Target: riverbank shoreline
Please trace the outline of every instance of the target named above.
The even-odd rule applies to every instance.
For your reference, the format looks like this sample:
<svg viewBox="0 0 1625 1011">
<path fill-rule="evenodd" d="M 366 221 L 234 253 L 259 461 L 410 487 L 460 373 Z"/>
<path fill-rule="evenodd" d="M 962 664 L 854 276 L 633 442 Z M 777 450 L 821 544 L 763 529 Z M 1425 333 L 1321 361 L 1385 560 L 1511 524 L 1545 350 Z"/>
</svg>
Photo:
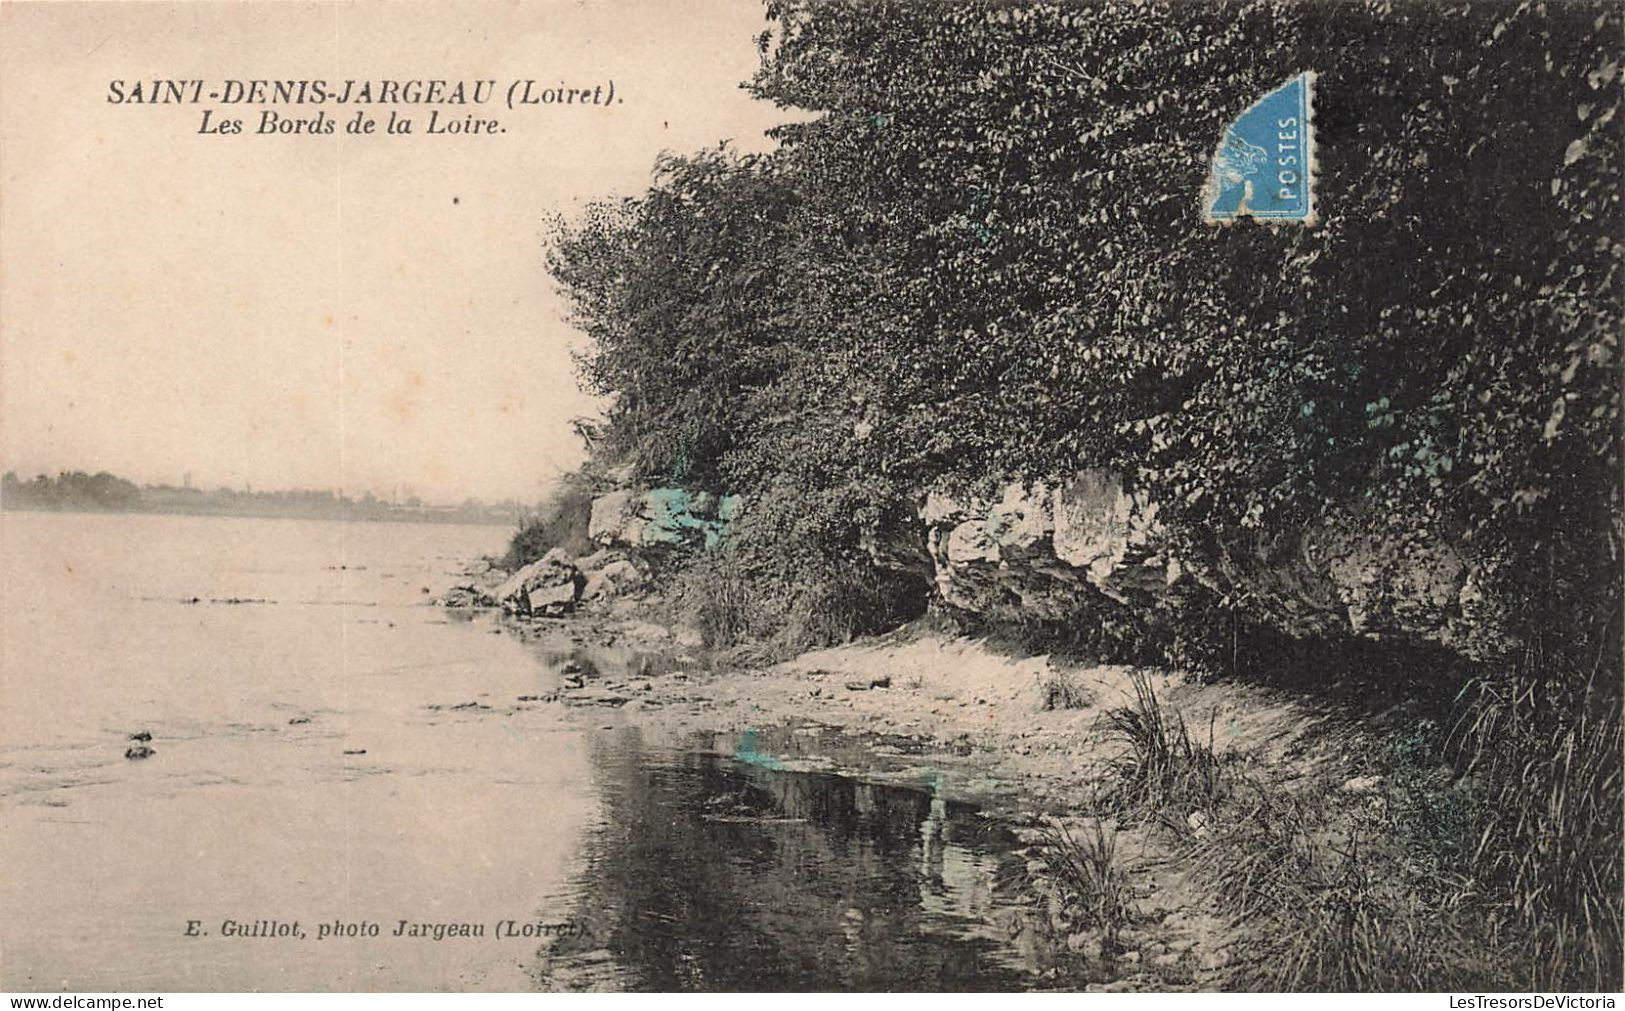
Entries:
<svg viewBox="0 0 1625 1011">
<path fill-rule="evenodd" d="M 1377 780 L 1350 759 L 1350 729 L 1307 698 L 1253 685 L 1204 683 L 1181 674 L 1031 655 L 917 623 L 895 632 L 766 664 L 704 651 L 696 634 L 651 621 L 639 601 L 624 599 L 563 618 L 500 617 L 501 626 L 541 650 L 562 673 L 557 698 L 583 723 L 602 728 L 631 726 L 647 737 L 679 742 L 712 733 L 734 750 L 728 757 L 784 770 L 839 774 L 879 783 L 927 786 L 951 799 L 967 801 L 1013 826 L 1029 844 L 1029 867 L 1042 877 L 1054 855 L 1057 829 L 1072 839 L 1096 832 L 1111 843 L 1111 873 L 1125 900 L 1120 922 L 1092 926 L 1060 916 L 1057 943 L 1073 955 L 1070 978 L 1082 989 L 1130 990 L 1211 989 L 1225 985 L 1242 942 L 1234 914 L 1203 880 L 1193 849 L 1205 836 L 1209 807 L 1195 801 L 1158 811 L 1113 810 L 1113 797 L 1132 758 L 1112 716 L 1134 710 L 1139 692 L 1150 690 L 1153 708 L 1200 738 L 1232 775 L 1301 794 L 1363 802 Z"/>
</svg>

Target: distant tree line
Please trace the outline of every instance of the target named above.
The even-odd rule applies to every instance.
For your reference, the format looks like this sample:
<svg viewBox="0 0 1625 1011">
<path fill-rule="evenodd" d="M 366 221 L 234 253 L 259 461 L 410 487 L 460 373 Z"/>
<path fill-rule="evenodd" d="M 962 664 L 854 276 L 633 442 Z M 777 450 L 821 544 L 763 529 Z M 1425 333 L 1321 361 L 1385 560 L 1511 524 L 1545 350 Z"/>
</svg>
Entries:
<svg viewBox="0 0 1625 1011">
<path fill-rule="evenodd" d="M 29 481 L 20 480 L 14 472 L 7 472 L 0 479 L 0 507 L 8 509 L 52 509 L 126 511 L 139 508 L 142 503 L 142 490 L 133 483 L 104 471 L 93 475 L 76 471 L 61 473 L 54 478 L 41 474 Z"/>
<path fill-rule="evenodd" d="M 138 485 L 103 471 L 94 475 L 76 471 L 23 480 L 13 471 L 0 476 L 0 509 L 15 511 L 42 510 L 170 513 L 301 518 L 512 524 L 525 512 L 523 505 L 512 501 L 490 504 L 471 499 L 455 506 L 429 506 L 413 495 L 399 502 L 380 499 L 369 491 L 357 500 L 328 490 L 242 491 L 226 488 L 208 490 L 168 485 Z"/>
</svg>

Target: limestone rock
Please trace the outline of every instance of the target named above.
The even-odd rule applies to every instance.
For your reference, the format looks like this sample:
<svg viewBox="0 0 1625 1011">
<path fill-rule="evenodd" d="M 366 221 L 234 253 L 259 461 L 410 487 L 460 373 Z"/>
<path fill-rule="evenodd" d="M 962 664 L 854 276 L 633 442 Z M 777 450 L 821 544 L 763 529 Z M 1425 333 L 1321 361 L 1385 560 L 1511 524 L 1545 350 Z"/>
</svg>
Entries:
<svg viewBox="0 0 1625 1011">
<path fill-rule="evenodd" d="M 608 599 L 623 596 L 643 588 L 650 581 L 647 573 L 630 559 L 617 553 L 601 551 L 577 560 L 577 565 L 586 576 L 582 592 L 582 600 Z"/>
<path fill-rule="evenodd" d="M 1120 604 L 1149 602 L 1180 577 L 1154 550 L 1160 531 L 1154 505 L 1136 502 L 1113 474 L 1087 471 L 1056 487 L 1043 483 L 1006 485 L 995 501 L 963 500 L 939 491 L 928 494 L 919 514 L 927 525 L 926 547 L 936 566 L 936 584 L 943 599 L 956 607 L 1002 619 L 1060 619 L 1076 614 L 1081 606 L 1101 603 L 1101 595 Z"/>
<path fill-rule="evenodd" d="M 1027 553 L 1047 545 L 1055 529 L 1051 514 L 1049 490 L 1041 483 L 1029 488 L 1019 484 L 1010 484 L 1004 489 L 1002 498 L 989 508 L 984 533 L 998 545 L 1002 556 Z"/>
<path fill-rule="evenodd" d="M 718 542 L 727 523 L 733 519 L 741 506 L 738 496 L 720 496 L 707 492 L 693 492 L 680 488 L 662 487 L 639 492 L 626 489 L 615 491 L 594 499 L 589 524 L 589 537 L 597 544 L 631 549 L 705 545 L 710 546 Z"/>
<path fill-rule="evenodd" d="M 635 527 L 631 525 L 635 519 L 634 497 L 632 491 L 618 490 L 593 499 L 589 522 L 589 536 L 592 541 L 599 544 L 626 543 L 630 544 L 641 543 L 641 526 Z"/>
<path fill-rule="evenodd" d="M 561 549 L 554 548 L 541 558 L 515 572 L 493 592 L 493 596 L 504 607 L 522 614 L 537 615 L 560 615 L 573 608 L 580 598 L 586 578 Z"/>
<path fill-rule="evenodd" d="M 1126 555 L 1129 543 L 1130 517 L 1134 503 L 1117 478 L 1104 472 L 1083 472 L 1054 492 L 1054 545 L 1056 557 L 1069 565 L 1084 569 L 1096 580 L 1104 580 Z"/>
<path fill-rule="evenodd" d="M 1193 582 L 1220 596 L 1244 594 L 1251 616 L 1293 636 L 1352 636 L 1427 640 L 1483 660 L 1505 652 L 1512 646 L 1501 632 L 1505 603 L 1487 598 L 1466 554 L 1439 535 L 1391 533 L 1383 524 L 1363 521 L 1358 510 L 1335 511 L 1302 528 L 1260 530 L 1217 546 L 1210 557 L 1179 557 L 1155 502 L 1109 471 L 1085 470 L 1059 481 L 1004 486 L 995 500 L 931 490 L 920 507 L 923 537 L 939 597 L 952 607 L 1002 621 L 1056 621 L 1115 607 L 1142 616 L 1168 601 L 1173 588 Z"/>
<path fill-rule="evenodd" d="M 1347 610 L 1350 628 L 1357 634 L 1404 633 L 1415 630 L 1430 632 L 1443 628 L 1460 599 L 1467 576 L 1467 568 L 1453 547 L 1441 541 L 1418 541 L 1369 535 L 1335 538 L 1330 548 L 1326 570 Z"/>
<path fill-rule="evenodd" d="M 987 531 L 987 523 L 982 520 L 968 520 L 953 527 L 948 534 L 944 553 L 949 564 L 963 564 L 980 561 L 997 563 L 1000 559 L 999 547 Z"/>
<path fill-rule="evenodd" d="M 460 585 L 451 587 L 439 598 L 438 603 L 446 607 L 460 608 L 469 607 L 486 607 L 495 606 L 496 600 L 485 590 L 473 585 Z"/>
</svg>

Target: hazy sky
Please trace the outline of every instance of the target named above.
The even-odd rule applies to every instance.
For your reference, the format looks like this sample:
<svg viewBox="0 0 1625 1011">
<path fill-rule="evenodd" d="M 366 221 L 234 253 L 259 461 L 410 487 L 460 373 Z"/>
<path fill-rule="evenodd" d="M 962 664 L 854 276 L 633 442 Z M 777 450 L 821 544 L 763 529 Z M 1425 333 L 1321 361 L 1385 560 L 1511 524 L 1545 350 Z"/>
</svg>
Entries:
<svg viewBox="0 0 1625 1011">
<path fill-rule="evenodd" d="M 764 148 L 763 130 L 783 115 L 737 88 L 755 67 L 754 35 L 763 28 L 759 0 L 544 0 L 520 4 L 0 3 L 0 465 L 23 472 L 106 469 L 140 481 L 177 481 L 189 470 L 199 486 L 409 488 L 432 500 L 535 496 L 579 454 L 566 422 L 595 405 L 576 389 L 568 350 L 575 341 L 543 265 L 544 221 L 550 212 L 642 188 L 660 150 L 689 151 L 732 137 L 742 148 Z M 258 124 L 258 111 L 211 102 L 206 94 L 230 79 L 328 79 L 536 79 L 544 84 L 613 85 L 624 103 L 605 108 L 490 108 L 509 131 L 498 136 L 423 136 L 429 106 L 400 111 L 418 121 L 411 137 L 199 135 L 203 108 Z M 110 105 L 110 80 L 205 79 L 201 105 Z M 342 124 L 359 106 L 324 106 Z M 314 116 L 315 107 L 282 107 L 291 116 Z"/>
</svg>

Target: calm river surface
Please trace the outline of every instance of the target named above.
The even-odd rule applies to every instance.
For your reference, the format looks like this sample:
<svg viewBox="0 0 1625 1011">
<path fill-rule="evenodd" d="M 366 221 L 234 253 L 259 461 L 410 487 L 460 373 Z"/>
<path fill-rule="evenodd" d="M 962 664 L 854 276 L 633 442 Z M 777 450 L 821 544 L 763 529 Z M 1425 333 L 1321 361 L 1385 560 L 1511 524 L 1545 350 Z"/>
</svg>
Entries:
<svg viewBox="0 0 1625 1011">
<path fill-rule="evenodd" d="M 646 742 L 634 723 L 611 712 L 573 713 L 558 703 L 515 704 L 519 696 L 546 696 L 560 681 L 547 652 L 497 632 L 489 615 L 463 621 L 428 603 L 470 558 L 502 549 L 506 528 L 135 515 L 0 514 L 3 634 L 0 647 L 0 990 L 951 989 L 1040 986 L 1047 956 L 1024 940 L 1020 913 L 993 894 L 1012 841 L 990 820 L 930 792 L 781 769 L 736 737 Z M 481 926 L 478 937 L 394 935 L 401 922 Z M 252 930 L 298 930 L 285 937 L 230 937 L 228 920 Z M 125 759 L 136 732 L 151 733 L 151 758 Z M 331 924 L 377 937 L 318 935 Z M 506 920 L 519 936 L 495 937 Z"/>
</svg>

